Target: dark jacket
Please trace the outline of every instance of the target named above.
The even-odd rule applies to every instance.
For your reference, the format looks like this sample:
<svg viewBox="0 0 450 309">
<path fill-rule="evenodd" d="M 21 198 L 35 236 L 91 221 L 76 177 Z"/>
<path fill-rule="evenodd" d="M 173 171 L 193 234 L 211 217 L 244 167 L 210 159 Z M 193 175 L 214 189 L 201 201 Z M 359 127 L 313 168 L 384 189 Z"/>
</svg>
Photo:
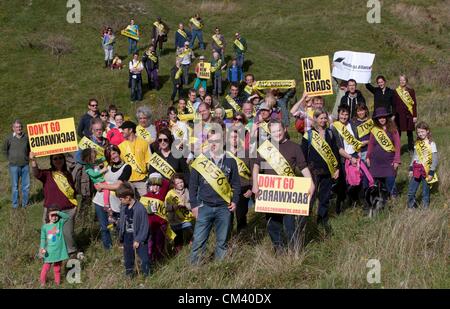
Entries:
<svg viewBox="0 0 450 309">
<path fill-rule="evenodd" d="M 391 89 L 387 87 L 385 89 L 384 95 L 380 87 L 373 87 L 369 82 L 367 85 L 366 83 L 366 87 L 374 96 L 374 110 L 375 110 L 379 107 L 385 107 L 386 109 L 389 113 L 395 113 L 393 97 L 394 99 L 394 90 Z"/>
<path fill-rule="evenodd" d="M 321 156 L 315 149 L 311 144 L 312 133 L 311 131 L 316 129 L 312 129 L 307 132 L 307 137 L 303 137 L 301 146 L 305 159 L 308 163 L 308 166 L 313 174 L 318 175 L 331 175 L 327 164 Z M 325 140 L 331 148 L 339 164 L 340 160 L 339 149 L 337 145 L 337 141 L 331 130 L 332 129 L 327 128 L 325 134 Z"/>
<path fill-rule="evenodd" d="M 80 138 L 80 139 L 85 136 L 90 136 L 91 134 L 90 127 L 92 119 L 95 119 L 88 113 L 87 113 L 83 115 L 79 122 L 77 130 L 77 133 Z M 98 112 L 97 115 L 94 117 L 96 118 L 100 117 L 99 116 Z"/>
<path fill-rule="evenodd" d="M 221 196 L 216 193 L 216 192 L 196 169 L 192 168 L 189 183 L 189 192 L 191 208 L 199 207 L 202 202 L 212 207 L 227 205 Z M 221 160 L 219 166 L 227 179 L 232 189 L 233 193 L 231 200 L 233 202 L 237 205 L 239 200 L 239 196 L 241 189 L 241 183 L 237 165 L 234 159 L 224 156 Z"/>
<path fill-rule="evenodd" d="M 155 55 L 153 55 L 157 57 L 157 61 L 155 62 L 152 61 L 147 53 L 144 53 L 143 57 L 142 58 L 142 62 L 148 74 L 151 70 L 152 71 L 159 68 L 159 58 Z"/>
<path fill-rule="evenodd" d="M 148 241 L 150 234 L 148 219 L 148 215 L 147 211 L 140 201 L 136 201 L 133 207 L 133 229 L 134 227 L 133 236 L 134 240 L 140 243 L 144 243 Z M 126 206 L 122 205 L 120 210 L 119 231 L 119 236 L 120 242 L 123 242 L 125 231 L 126 220 L 125 215 L 125 208 Z"/>
<path fill-rule="evenodd" d="M 282 97 L 277 100 L 277 105 L 280 110 L 281 114 L 281 118 L 282 122 L 287 129 L 289 126 L 289 110 L 288 112 L 289 101 L 295 94 L 297 89 L 293 88 L 287 91 Z"/>
<path fill-rule="evenodd" d="M 183 29 L 187 36 L 187 38 L 185 38 L 179 33 L 178 32 L 178 28 L 176 32 L 175 30 L 175 44 L 176 48 L 183 48 L 186 41 L 190 41 L 192 36 L 190 32 L 186 29 Z"/>
<path fill-rule="evenodd" d="M 362 104 L 366 105 L 366 101 L 362 94 L 359 90 L 356 90 L 356 97 L 352 98 L 349 97 L 350 92 L 348 90 L 345 94 L 341 99 L 340 104 L 342 105 L 344 104 L 348 106 L 350 111 L 350 116 L 349 114 L 350 119 L 354 118 L 356 115 L 356 110 L 357 104 Z"/>
<path fill-rule="evenodd" d="M 11 133 L 7 138 L 4 143 L 4 147 L 3 149 L 9 163 L 14 166 L 23 166 L 28 165 L 30 149 L 28 135 L 24 134 L 19 138 L 15 137 Z"/>
</svg>

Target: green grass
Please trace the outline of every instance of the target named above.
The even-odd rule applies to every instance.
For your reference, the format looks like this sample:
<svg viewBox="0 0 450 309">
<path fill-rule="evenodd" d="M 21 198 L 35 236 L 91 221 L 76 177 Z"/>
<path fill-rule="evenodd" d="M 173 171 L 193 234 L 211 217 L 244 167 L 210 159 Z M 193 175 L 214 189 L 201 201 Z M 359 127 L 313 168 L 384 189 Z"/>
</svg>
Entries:
<svg viewBox="0 0 450 309">
<path fill-rule="evenodd" d="M 118 105 L 121 110 L 133 117 L 135 107 L 130 104 L 126 70 L 118 73 L 103 69 L 103 52 L 100 46 L 100 29 L 106 25 L 125 25 L 132 15 L 143 30 L 143 38 L 138 47 L 146 47 L 150 39 L 150 27 L 157 12 L 172 28 L 166 48 L 171 52 L 162 56 L 160 74 L 165 86 L 158 92 L 146 92 L 142 103 L 151 105 L 157 118 L 163 115 L 171 92 L 169 72 L 174 60 L 173 34 L 178 22 L 186 22 L 194 10 L 198 10 L 207 22 L 204 37 L 207 43 L 214 26 L 219 25 L 230 47 L 230 39 L 237 30 L 247 39 L 250 48 L 245 59 L 252 61 L 249 70 L 259 79 L 297 79 L 299 97 L 302 90 L 299 63 L 301 57 L 333 54 L 337 50 L 352 50 L 376 53 L 373 75 L 383 73 L 388 79 L 388 86 L 395 87 L 398 74 L 406 73 L 417 93 L 419 117 L 431 124 L 441 159 L 439 168 L 440 184 L 432 194 L 430 211 L 405 212 L 408 155 L 403 153 L 398 182 L 402 194 L 389 210 L 372 221 L 364 217 L 359 209 L 350 209 L 341 216 L 332 218 L 334 236 L 324 239 L 314 224 L 314 214 L 308 229 L 308 246 L 300 254 L 276 257 L 271 252 L 270 241 L 266 234 L 264 216 L 250 212 L 251 228 L 240 238 L 231 242 L 230 257 L 221 263 L 213 262 L 199 268 L 189 267 L 187 248 L 177 257 L 156 266 L 154 275 L 147 279 L 126 280 L 122 275 L 122 253 L 116 244 L 112 253 L 105 253 L 100 246 L 97 223 L 89 221 L 75 230 L 86 257 L 82 264 L 82 284 L 72 285 L 64 282 L 63 287 L 90 288 L 156 287 L 169 288 L 266 288 L 320 288 L 324 287 L 397 288 L 425 288 L 450 287 L 448 260 L 449 244 L 448 232 L 449 164 L 446 158 L 450 153 L 448 141 L 449 56 L 449 10 L 444 1 L 383 1 L 380 24 L 367 24 L 366 19 L 367 8 L 364 1 L 257 1 L 184 1 L 82 1 L 82 24 L 67 24 L 65 1 L 38 1 L 22 0 L 0 4 L 1 59 L 0 64 L 0 108 L 5 112 L 0 127 L 2 138 L 9 132 L 9 125 L 17 117 L 28 123 L 73 116 L 77 121 L 85 111 L 88 98 L 96 97 L 104 108 L 111 103 Z M 27 210 L 11 211 L 8 164 L 2 159 L 0 171 L 0 233 L 0 260 L 4 266 L 0 272 L 0 287 L 37 287 L 41 261 L 35 258 L 38 248 L 43 202 L 39 197 L 40 183 L 33 178 L 32 187 L 35 203 Z M 69 41 L 72 51 L 58 58 L 43 46 L 48 39 L 61 34 Z M 367 259 L 378 258 L 382 266 L 381 284 L 369 285 L 366 280 Z M 116 51 L 124 57 L 127 52 L 127 42 L 119 36 Z M 334 95 L 326 98 L 327 108 L 333 107 Z M 365 89 L 361 89 L 371 103 L 374 99 Z M 221 7 L 222 14 L 213 11 Z"/>
</svg>

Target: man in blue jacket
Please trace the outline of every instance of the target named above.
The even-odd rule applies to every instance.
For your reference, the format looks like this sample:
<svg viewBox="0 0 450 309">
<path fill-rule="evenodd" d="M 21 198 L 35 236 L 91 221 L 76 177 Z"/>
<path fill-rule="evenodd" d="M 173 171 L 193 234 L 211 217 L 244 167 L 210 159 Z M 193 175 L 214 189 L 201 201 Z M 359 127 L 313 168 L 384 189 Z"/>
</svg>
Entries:
<svg viewBox="0 0 450 309">
<path fill-rule="evenodd" d="M 192 170 L 189 183 L 189 191 L 192 213 L 197 217 L 195 227 L 191 255 L 191 264 L 198 264 L 206 249 L 206 244 L 213 225 L 215 225 L 216 241 L 215 258 L 221 260 L 225 257 L 227 250 L 227 239 L 230 228 L 231 220 L 231 214 L 236 208 L 239 198 L 241 184 L 236 161 L 232 158 L 225 155 L 223 148 L 223 127 L 218 124 L 213 124 L 207 134 L 209 150 L 205 155 L 201 154 L 196 158 L 192 164 Z"/>
<path fill-rule="evenodd" d="M 185 42 L 188 41 L 190 42 L 191 40 L 191 34 L 188 30 L 184 29 L 184 27 L 183 23 L 179 23 L 179 25 L 176 33 L 175 34 L 175 45 L 177 50 L 180 49 L 184 48 Z"/>
</svg>

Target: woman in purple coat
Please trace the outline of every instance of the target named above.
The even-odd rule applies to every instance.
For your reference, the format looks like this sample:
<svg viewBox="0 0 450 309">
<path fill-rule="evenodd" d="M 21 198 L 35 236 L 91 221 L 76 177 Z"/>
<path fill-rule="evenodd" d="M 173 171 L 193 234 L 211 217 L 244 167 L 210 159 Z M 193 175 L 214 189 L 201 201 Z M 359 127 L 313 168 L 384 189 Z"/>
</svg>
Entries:
<svg viewBox="0 0 450 309">
<path fill-rule="evenodd" d="M 401 164 L 400 153 L 400 139 L 398 131 L 395 124 L 390 118 L 391 114 L 387 112 L 384 107 L 378 107 L 373 116 L 374 126 L 371 131 L 369 141 L 366 162 L 370 169 L 372 175 L 376 180 L 381 182 L 389 192 L 390 196 L 396 197 L 395 180 L 397 173 L 398 166 Z"/>
<path fill-rule="evenodd" d="M 395 116 L 395 120 L 397 125 L 400 136 L 402 131 L 406 131 L 408 139 L 408 149 L 411 154 L 414 150 L 413 132 L 415 129 L 415 124 L 417 121 L 417 103 L 414 89 L 411 88 L 407 85 L 408 81 L 407 77 L 404 75 L 400 75 L 399 80 L 399 86 L 395 90 L 393 99 L 394 103 L 394 107 L 396 112 Z"/>
</svg>

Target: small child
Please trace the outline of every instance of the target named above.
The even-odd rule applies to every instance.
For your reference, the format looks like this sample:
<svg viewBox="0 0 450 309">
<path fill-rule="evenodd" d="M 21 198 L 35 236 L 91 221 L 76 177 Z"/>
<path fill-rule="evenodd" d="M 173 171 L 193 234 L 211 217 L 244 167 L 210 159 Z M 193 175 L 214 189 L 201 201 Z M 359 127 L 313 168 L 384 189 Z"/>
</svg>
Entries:
<svg viewBox="0 0 450 309">
<path fill-rule="evenodd" d="M 63 226 L 70 217 L 65 213 L 60 211 L 56 208 L 48 208 L 47 211 L 46 224 L 43 225 L 41 229 L 40 255 L 44 261 L 40 276 L 40 281 L 41 287 L 45 287 L 47 274 L 53 263 L 54 277 L 55 285 L 60 285 L 61 265 L 63 260 L 65 260 L 69 258 L 63 232 Z"/>
<path fill-rule="evenodd" d="M 122 63 L 122 61 L 118 55 L 115 55 L 115 56 L 112 62 L 111 68 L 112 70 L 117 69 L 121 70 L 123 66 Z"/>
<path fill-rule="evenodd" d="M 168 214 L 168 220 L 170 225 L 176 236 L 174 241 L 175 250 L 177 254 L 181 250 L 182 246 L 187 244 L 191 241 L 193 234 L 193 225 L 192 223 L 195 219 L 191 211 L 189 199 L 189 192 L 185 187 L 183 174 L 179 173 L 175 173 L 171 180 L 171 185 L 173 188 L 167 194 L 165 200 L 166 209 Z"/>
<path fill-rule="evenodd" d="M 428 208 L 430 201 L 430 189 L 432 184 L 438 181 L 436 171 L 435 173 L 438 163 L 438 157 L 436 145 L 432 139 L 430 129 L 428 124 L 422 121 L 417 124 L 416 128 L 417 140 L 414 147 L 414 154 L 409 169 L 409 174 L 410 180 L 408 192 L 408 208 L 413 209 L 416 203 L 415 196 L 421 182 L 422 184 L 422 202 L 424 208 Z"/>
<path fill-rule="evenodd" d="M 153 173 L 149 175 L 148 186 L 148 191 L 140 201 L 146 206 L 148 214 L 148 218 L 151 234 L 148 248 L 150 257 L 153 262 L 155 262 L 163 257 L 165 246 L 165 241 L 168 225 L 164 202 L 169 188 L 169 181 L 162 178 L 162 175 L 158 173 Z"/>
<path fill-rule="evenodd" d="M 116 191 L 116 196 L 120 199 L 121 205 L 119 227 L 119 239 L 123 246 L 125 271 L 126 275 L 131 277 L 134 275 L 135 259 L 135 255 L 137 254 L 141 261 L 141 271 L 144 276 L 148 276 L 150 272 L 150 262 L 148 252 L 149 226 L 147 216 L 147 212 L 145 208 L 140 202 L 135 200 L 135 190 L 129 182 L 123 182 Z"/>
<path fill-rule="evenodd" d="M 231 65 L 228 70 L 227 78 L 230 83 L 239 83 L 243 81 L 243 75 L 242 68 L 238 66 L 236 58 L 233 58 Z"/>
<path fill-rule="evenodd" d="M 89 177 L 93 183 L 95 188 L 101 183 L 106 183 L 105 181 L 104 174 L 108 171 L 107 166 L 100 168 L 100 164 L 105 161 L 105 158 L 103 157 L 97 160 L 97 153 L 95 149 L 91 148 L 87 148 L 82 151 L 81 157 L 85 165 L 85 169 L 86 173 Z M 108 222 L 112 224 L 115 223 L 112 210 L 110 206 L 110 191 L 106 189 L 102 189 L 103 195 L 104 210 L 108 213 Z"/>
</svg>

